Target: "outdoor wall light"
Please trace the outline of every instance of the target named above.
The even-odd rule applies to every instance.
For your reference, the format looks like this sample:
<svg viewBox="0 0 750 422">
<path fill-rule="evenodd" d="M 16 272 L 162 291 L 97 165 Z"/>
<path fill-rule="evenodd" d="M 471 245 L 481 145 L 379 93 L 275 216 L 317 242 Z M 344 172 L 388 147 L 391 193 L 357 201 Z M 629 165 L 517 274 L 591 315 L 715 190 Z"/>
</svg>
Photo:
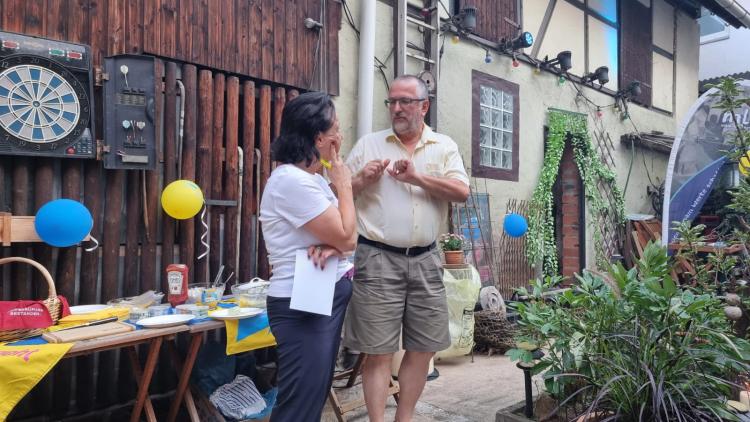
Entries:
<svg viewBox="0 0 750 422">
<path fill-rule="evenodd" d="M 459 30 L 469 32 L 473 31 L 476 27 L 477 9 L 472 6 L 464 6 L 458 14 L 454 15 L 451 19 L 451 22 L 459 28 Z"/>
<path fill-rule="evenodd" d="M 598 81 L 600 85 L 606 84 L 609 80 L 608 71 L 609 71 L 607 66 L 602 66 L 598 68 L 592 73 L 588 73 L 581 78 L 581 82 L 585 84 L 595 82 L 593 81 Z"/>
<path fill-rule="evenodd" d="M 533 35 L 529 32 L 523 32 L 517 37 L 513 39 L 509 40 L 502 39 L 497 47 L 501 51 L 514 51 L 525 48 L 531 47 L 533 43 Z"/>
<path fill-rule="evenodd" d="M 641 86 L 641 81 L 633 80 L 623 89 L 616 93 L 616 98 L 627 99 L 640 96 L 642 91 Z"/>
<path fill-rule="evenodd" d="M 555 59 L 548 59 L 547 55 L 541 65 L 546 68 L 550 68 L 556 66 L 558 66 L 561 72 L 564 73 L 568 71 L 572 66 L 572 53 L 569 51 L 563 51 L 558 53 Z"/>
</svg>

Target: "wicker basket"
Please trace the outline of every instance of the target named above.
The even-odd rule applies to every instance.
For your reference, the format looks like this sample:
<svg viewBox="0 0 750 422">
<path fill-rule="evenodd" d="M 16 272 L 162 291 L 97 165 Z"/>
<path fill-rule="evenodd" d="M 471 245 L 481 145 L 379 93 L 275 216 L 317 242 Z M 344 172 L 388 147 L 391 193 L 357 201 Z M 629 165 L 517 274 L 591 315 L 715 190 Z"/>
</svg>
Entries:
<svg viewBox="0 0 750 422">
<path fill-rule="evenodd" d="M 477 350 L 487 350 L 502 353 L 516 346 L 515 341 L 516 327 L 506 319 L 506 315 L 504 311 L 483 310 L 474 313 L 475 321 L 474 337 Z"/>
<path fill-rule="evenodd" d="M 0 266 L 9 263 L 16 262 L 28 264 L 34 267 L 41 273 L 48 285 L 48 298 L 42 301 L 49 311 L 54 325 L 60 319 L 61 303 L 57 295 L 53 279 L 47 269 L 39 263 L 30 259 L 19 257 L 0 258 Z M 19 339 L 41 335 L 44 329 L 39 328 L 37 329 L 26 329 L 0 330 L 0 342 L 14 341 Z"/>
</svg>

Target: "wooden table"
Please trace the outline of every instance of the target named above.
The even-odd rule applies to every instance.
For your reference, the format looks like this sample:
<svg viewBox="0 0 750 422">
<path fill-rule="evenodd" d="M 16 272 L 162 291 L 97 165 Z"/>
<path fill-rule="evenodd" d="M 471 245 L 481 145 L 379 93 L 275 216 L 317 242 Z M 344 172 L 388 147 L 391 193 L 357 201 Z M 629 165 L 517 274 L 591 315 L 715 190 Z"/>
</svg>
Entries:
<svg viewBox="0 0 750 422">
<path fill-rule="evenodd" d="M 156 422 L 156 416 L 148 394 L 148 390 L 158 359 L 160 349 L 164 339 L 174 338 L 177 333 L 189 331 L 190 327 L 185 324 L 173 327 L 163 328 L 149 328 L 87 340 L 77 341 L 63 358 L 75 357 L 113 349 L 126 348 L 138 387 L 135 405 L 131 414 L 130 422 L 139 422 L 141 413 L 145 406 L 146 417 L 149 422 Z M 144 343 L 149 343 L 149 347 L 145 367 L 141 368 L 136 347 Z"/>
<path fill-rule="evenodd" d="M 179 374 L 179 378 L 177 388 L 171 404 L 167 420 L 171 422 L 175 421 L 181 405 L 184 399 L 189 417 L 191 421 L 200 421 L 194 399 L 188 387 L 190 378 L 195 361 L 203 339 L 203 333 L 212 330 L 225 328 L 225 322 L 214 320 L 207 321 L 187 326 L 187 330 L 190 334 L 190 341 L 184 363 L 182 360 L 173 341 L 167 343 L 169 352 L 176 370 Z"/>
<path fill-rule="evenodd" d="M 173 365 L 179 377 L 176 391 L 169 410 L 168 421 L 172 422 L 176 420 L 181 405 L 184 400 L 191 421 L 200 421 L 192 394 L 188 388 L 193 367 L 205 332 L 218 329 L 223 329 L 225 325 L 224 321 L 209 320 L 191 325 L 182 325 L 166 328 L 147 328 L 120 334 L 76 342 L 63 358 L 79 356 L 113 349 L 126 348 L 129 356 L 138 387 L 135 406 L 131 414 L 131 422 L 138 422 L 141 414 L 145 407 L 146 419 L 150 422 L 156 422 L 156 416 L 148 394 L 148 390 L 156 365 L 161 347 L 166 342 L 168 352 L 171 356 Z M 190 337 L 188 349 L 184 359 L 180 355 L 174 341 L 178 333 L 189 333 Z M 136 346 L 145 343 L 150 343 L 145 366 L 141 369 Z"/>
</svg>

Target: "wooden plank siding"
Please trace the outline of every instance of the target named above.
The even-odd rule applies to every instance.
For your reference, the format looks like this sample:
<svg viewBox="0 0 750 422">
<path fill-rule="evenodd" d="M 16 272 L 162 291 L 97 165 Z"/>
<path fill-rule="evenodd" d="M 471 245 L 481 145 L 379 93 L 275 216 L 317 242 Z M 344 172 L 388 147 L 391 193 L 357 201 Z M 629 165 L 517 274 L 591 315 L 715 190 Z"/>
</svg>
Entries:
<svg viewBox="0 0 750 422">
<path fill-rule="evenodd" d="M 333 94 L 338 94 L 338 35 L 341 24 L 341 3 L 329 0 L 0 0 L 0 30 L 90 45 L 94 68 L 101 68 L 105 57 L 125 53 L 155 56 L 155 127 L 157 138 L 157 171 L 105 170 L 100 161 L 0 156 L 0 188 L 0 208 L 16 215 L 32 215 L 47 201 L 62 197 L 82 201 L 95 219 L 91 234 L 100 244 L 94 252 L 83 251 L 93 243 L 67 248 L 52 248 L 43 244 L 16 244 L 2 251 L 3 256 L 25 256 L 43 263 L 55 278 L 58 292 L 66 296 L 71 305 L 103 303 L 115 298 L 151 290 L 165 291 L 164 267 L 171 262 L 187 263 L 191 282 L 211 281 L 221 263 L 227 266 L 224 277 L 234 270 L 235 280 L 246 281 L 255 276 L 269 277 L 270 272 L 257 220 L 258 196 L 271 173 L 270 145 L 278 133 L 283 104 L 317 84 L 313 79 L 315 70 L 327 69 L 322 88 Z M 133 399 L 135 392 L 130 366 L 117 351 L 64 360 L 15 408 L 8 420 L 74 419 L 82 414 L 86 420 L 117 419 L 117 407 Z M 199 218 L 176 222 L 161 211 L 160 195 L 165 185 L 177 177 L 196 181 L 207 199 L 238 201 L 236 206 L 209 206 L 206 221 L 209 225 L 211 253 L 200 261 L 196 258 L 206 250 L 199 240 L 204 231 Z M 14 264 L 0 273 L 0 295 L 4 301 L 45 297 L 46 289 L 33 268 Z M 93 88 L 95 139 L 103 139 L 104 104 L 101 86 Z M 165 364 L 152 383 L 151 394 L 164 394 L 174 387 L 174 376 Z M 302 25 L 306 16 L 325 23 L 320 33 Z M 184 102 L 183 130 L 180 134 L 180 103 Z M 177 82 L 184 84 L 184 99 Z M 322 51 L 314 54 L 319 41 Z"/>
<path fill-rule="evenodd" d="M 507 19 L 521 26 L 518 17 L 517 0 L 460 0 L 460 7 L 469 6 L 477 7 L 477 24 L 476 28 L 473 32 L 477 35 L 485 39 L 493 42 L 497 42 L 503 39 L 511 39 L 518 35 L 518 27 L 505 20 Z"/>
<path fill-rule="evenodd" d="M 637 80 L 641 82 L 641 95 L 632 99 L 634 101 L 646 106 L 650 106 L 652 98 L 652 68 L 653 64 L 652 53 L 652 14 L 650 8 L 636 1 L 637 2 L 620 2 L 620 17 L 621 23 L 619 88 L 624 90 L 631 81 Z"/>
</svg>

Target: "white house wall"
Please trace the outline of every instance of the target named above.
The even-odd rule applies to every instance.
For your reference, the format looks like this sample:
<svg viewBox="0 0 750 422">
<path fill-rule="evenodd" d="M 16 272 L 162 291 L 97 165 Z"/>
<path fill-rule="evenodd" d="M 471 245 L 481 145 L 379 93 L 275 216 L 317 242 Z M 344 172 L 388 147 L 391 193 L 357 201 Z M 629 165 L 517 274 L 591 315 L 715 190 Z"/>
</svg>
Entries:
<svg viewBox="0 0 750 422">
<path fill-rule="evenodd" d="M 560 51 L 567 50 L 571 51 L 573 59 L 571 73 L 577 75 L 582 75 L 585 71 L 584 60 L 581 59 L 585 56 L 584 37 L 584 12 L 565 1 L 558 1 L 554 9 L 549 25 L 542 41 L 538 56 L 541 58 L 548 56 L 554 58 Z M 524 14 L 528 14 L 533 13 L 524 8 Z M 547 3 L 546 1 L 536 0 L 532 0 L 542 3 Z"/>
<path fill-rule="evenodd" d="M 674 40 L 674 24 L 665 25 L 664 22 L 672 22 L 674 14 L 674 8 L 663 0 L 653 0 L 652 6 L 653 8 L 653 21 L 652 25 L 653 41 L 654 45 L 664 50 L 671 52 L 673 48 Z"/>
<path fill-rule="evenodd" d="M 452 43 L 449 36 L 445 43 L 440 70 L 438 112 L 438 130 L 452 137 L 458 144 L 468 170 L 471 166 L 472 69 L 477 70 L 518 84 L 520 101 L 519 181 L 515 182 L 487 179 L 486 184 L 491 200 L 492 219 L 496 238 L 500 230 L 507 200 L 511 198 L 529 200 L 537 183 L 543 159 L 544 143 L 544 129 L 548 107 L 587 113 L 584 101 L 575 102 L 575 91 L 570 81 L 559 86 L 557 77 L 549 73 L 536 74 L 533 67 L 523 63 L 517 68 L 512 67 L 510 57 L 495 55 L 492 63 L 486 64 L 484 49 L 463 40 L 457 44 Z M 653 213 L 646 191 L 650 178 L 656 185 L 664 180 L 667 155 L 637 149 L 634 158 L 630 150 L 619 144 L 621 135 L 635 131 L 630 122 L 621 120 L 620 114 L 611 109 L 605 109 L 602 119 L 615 146 L 614 155 L 619 186 L 624 187 L 632 160 L 632 169 L 625 199 L 627 213 Z M 343 150 L 347 153 L 356 140 L 357 60 L 358 42 L 351 28 L 344 21 L 340 36 L 340 95 L 335 101 L 345 140 Z M 697 23 L 678 12 L 675 82 L 677 93 L 673 116 L 680 118 L 697 97 L 698 35 Z M 630 115 L 641 132 L 658 131 L 673 135 L 678 121 L 671 115 L 630 104 Z M 392 48 L 392 8 L 381 2 L 377 2 L 376 55 L 383 60 Z M 387 111 L 382 102 L 387 95 L 381 74 L 375 73 L 373 130 L 379 130 L 389 126 Z M 613 97 L 585 87 L 585 94 L 597 104 L 606 105 L 613 103 Z M 527 3 L 524 7 L 524 22 L 542 21 L 527 14 L 534 10 L 543 13 L 545 8 L 529 7 Z M 591 230 L 587 230 L 587 258 L 589 265 L 593 256 Z M 356 19 L 359 15 L 359 1 L 347 0 Z M 393 61 L 386 60 L 388 81 L 393 77 Z M 559 33 L 558 38 L 571 37 L 580 38 L 576 31 L 572 33 Z M 480 191 L 484 191 L 485 179 L 475 181 Z M 582 57 L 573 54 L 573 62 L 581 62 Z M 569 45 L 561 42 L 558 48 L 569 49 Z M 593 116 L 589 116 L 590 126 L 594 127 Z"/>
<path fill-rule="evenodd" d="M 700 49 L 699 41 L 700 37 L 700 30 L 696 21 L 683 13 L 677 13 L 675 31 L 675 104 L 674 115 L 676 124 L 680 125 L 689 108 L 698 97 L 698 68 Z M 674 134 L 674 130 L 666 133 Z"/>
</svg>

